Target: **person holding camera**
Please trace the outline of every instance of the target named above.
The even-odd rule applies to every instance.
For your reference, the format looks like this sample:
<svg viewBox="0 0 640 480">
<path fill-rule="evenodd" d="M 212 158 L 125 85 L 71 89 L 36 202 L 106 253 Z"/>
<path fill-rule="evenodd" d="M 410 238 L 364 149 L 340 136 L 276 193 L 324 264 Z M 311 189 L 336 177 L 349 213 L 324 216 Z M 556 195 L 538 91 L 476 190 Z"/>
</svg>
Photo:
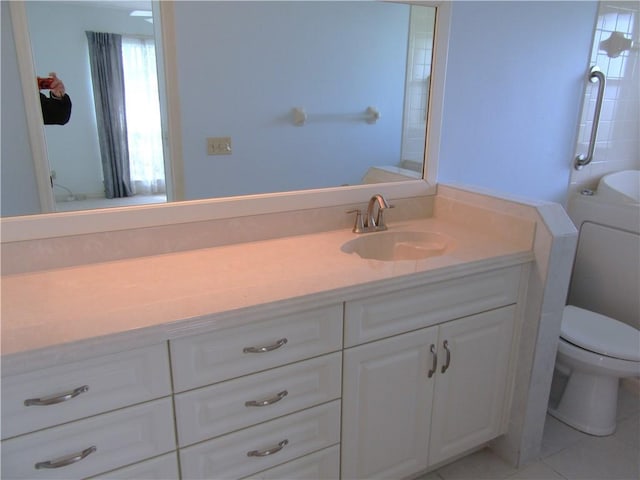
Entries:
<svg viewBox="0 0 640 480">
<path fill-rule="evenodd" d="M 57 76 L 55 72 L 51 72 L 47 78 L 37 77 L 39 91 L 49 89 L 49 95 L 48 97 L 40 91 L 40 99 L 44 124 L 51 124 L 64 125 L 70 120 L 72 105 L 70 97 L 66 94 L 64 84 Z"/>
</svg>

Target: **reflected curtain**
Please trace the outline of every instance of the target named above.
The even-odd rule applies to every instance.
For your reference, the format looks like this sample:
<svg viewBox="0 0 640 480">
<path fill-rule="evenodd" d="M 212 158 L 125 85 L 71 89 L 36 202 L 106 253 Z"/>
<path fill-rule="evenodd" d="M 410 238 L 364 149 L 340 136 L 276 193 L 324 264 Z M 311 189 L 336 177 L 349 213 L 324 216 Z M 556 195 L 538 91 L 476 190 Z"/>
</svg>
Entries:
<svg viewBox="0 0 640 480">
<path fill-rule="evenodd" d="M 110 198 L 127 197 L 132 195 L 130 179 L 125 99 L 125 92 L 122 55 L 122 35 L 87 31 L 88 46 L 99 140 L 106 197 Z"/>
<path fill-rule="evenodd" d="M 122 48 L 127 120 L 131 186 L 135 194 L 161 194 L 166 192 L 158 87 L 156 68 L 155 47 L 153 38 L 143 38 L 122 36 Z"/>
</svg>

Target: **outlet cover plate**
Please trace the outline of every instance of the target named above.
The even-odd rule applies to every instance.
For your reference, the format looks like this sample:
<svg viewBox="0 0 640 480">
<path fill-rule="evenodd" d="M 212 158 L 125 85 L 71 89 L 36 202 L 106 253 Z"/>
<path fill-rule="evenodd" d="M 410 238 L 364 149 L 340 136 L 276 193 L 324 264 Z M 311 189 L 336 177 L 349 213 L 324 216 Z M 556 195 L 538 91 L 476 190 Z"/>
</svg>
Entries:
<svg viewBox="0 0 640 480">
<path fill-rule="evenodd" d="M 231 141 L 231 137 L 207 137 L 207 155 L 228 155 L 232 153 Z"/>
</svg>

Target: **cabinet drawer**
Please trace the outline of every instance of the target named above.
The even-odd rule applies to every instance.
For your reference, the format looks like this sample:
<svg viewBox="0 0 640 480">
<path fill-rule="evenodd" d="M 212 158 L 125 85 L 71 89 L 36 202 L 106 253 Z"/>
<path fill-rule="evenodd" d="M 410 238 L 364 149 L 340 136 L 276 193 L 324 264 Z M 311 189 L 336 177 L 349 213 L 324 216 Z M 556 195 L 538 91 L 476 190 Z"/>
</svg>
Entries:
<svg viewBox="0 0 640 480">
<path fill-rule="evenodd" d="M 280 480 L 284 479 L 307 480 L 336 480 L 340 478 L 340 448 L 337 444 L 328 448 L 289 462 L 283 465 L 278 466 L 245 478 L 259 480 Z"/>
<path fill-rule="evenodd" d="M 175 452 L 148 460 L 101 475 L 95 477 L 91 477 L 92 480 L 170 480 L 179 478 L 177 459 L 177 454 Z"/>
<path fill-rule="evenodd" d="M 169 395 L 171 390 L 167 345 L 165 343 L 143 348 L 44 369 L 29 373 L 2 378 L 2 438 L 7 438 L 130 405 Z M 25 404 L 25 400 L 41 400 L 49 405 Z M 65 401 L 51 403 L 68 397 Z"/>
<path fill-rule="evenodd" d="M 180 458 L 183 478 L 194 479 L 223 479 L 241 478 L 302 456 L 339 443 L 340 439 L 340 400 L 335 401 L 283 417 L 180 450 Z"/>
<path fill-rule="evenodd" d="M 341 352 L 330 354 L 263 372 L 176 395 L 175 402 L 179 444 L 183 446 L 217 436 L 322 403 L 339 398 L 341 390 Z"/>
<path fill-rule="evenodd" d="M 207 334 L 179 339 L 170 342 L 175 391 L 179 392 L 300 360 L 342 349 L 342 304 L 330 306 L 220 330 Z"/>
<path fill-rule="evenodd" d="M 14 438 L 2 442 L 2 479 L 80 479 L 175 450 L 175 442 L 170 397 L 81 420 L 38 432 Z M 62 463 L 73 456 L 78 460 L 68 465 L 55 468 L 35 468 L 40 462 Z M 80 453 L 86 453 L 85 458 L 79 459 Z M 95 447 L 95 451 L 90 452 L 91 447 Z"/>
<path fill-rule="evenodd" d="M 345 303 L 345 347 L 348 347 L 428 326 L 483 311 L 515 303 L 517 299 L 521 270 L 518 266 L 465 277 L 424 286 L 389 293 Z"/>
</svg>

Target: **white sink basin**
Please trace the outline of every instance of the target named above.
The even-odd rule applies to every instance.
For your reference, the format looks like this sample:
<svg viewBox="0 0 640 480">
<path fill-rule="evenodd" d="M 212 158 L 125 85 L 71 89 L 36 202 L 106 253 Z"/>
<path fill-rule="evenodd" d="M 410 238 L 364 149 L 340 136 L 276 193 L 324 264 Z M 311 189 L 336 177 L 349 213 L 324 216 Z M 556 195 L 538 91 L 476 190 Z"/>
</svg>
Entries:
<svg viewBox="0 0 640 480">
<path fill-rule="evenodd" d="M 401 231 L 403 232 L 385 232 L 364 234 L 356 239 L 346 242 L 341 249 L 345 253 L 354 253 L 365 259 L 372 259 L 384 261 L 417 260 L 444 254 L 453 243 L 452 239 L 439 233 L 429 232 Z"/>
</svg>

